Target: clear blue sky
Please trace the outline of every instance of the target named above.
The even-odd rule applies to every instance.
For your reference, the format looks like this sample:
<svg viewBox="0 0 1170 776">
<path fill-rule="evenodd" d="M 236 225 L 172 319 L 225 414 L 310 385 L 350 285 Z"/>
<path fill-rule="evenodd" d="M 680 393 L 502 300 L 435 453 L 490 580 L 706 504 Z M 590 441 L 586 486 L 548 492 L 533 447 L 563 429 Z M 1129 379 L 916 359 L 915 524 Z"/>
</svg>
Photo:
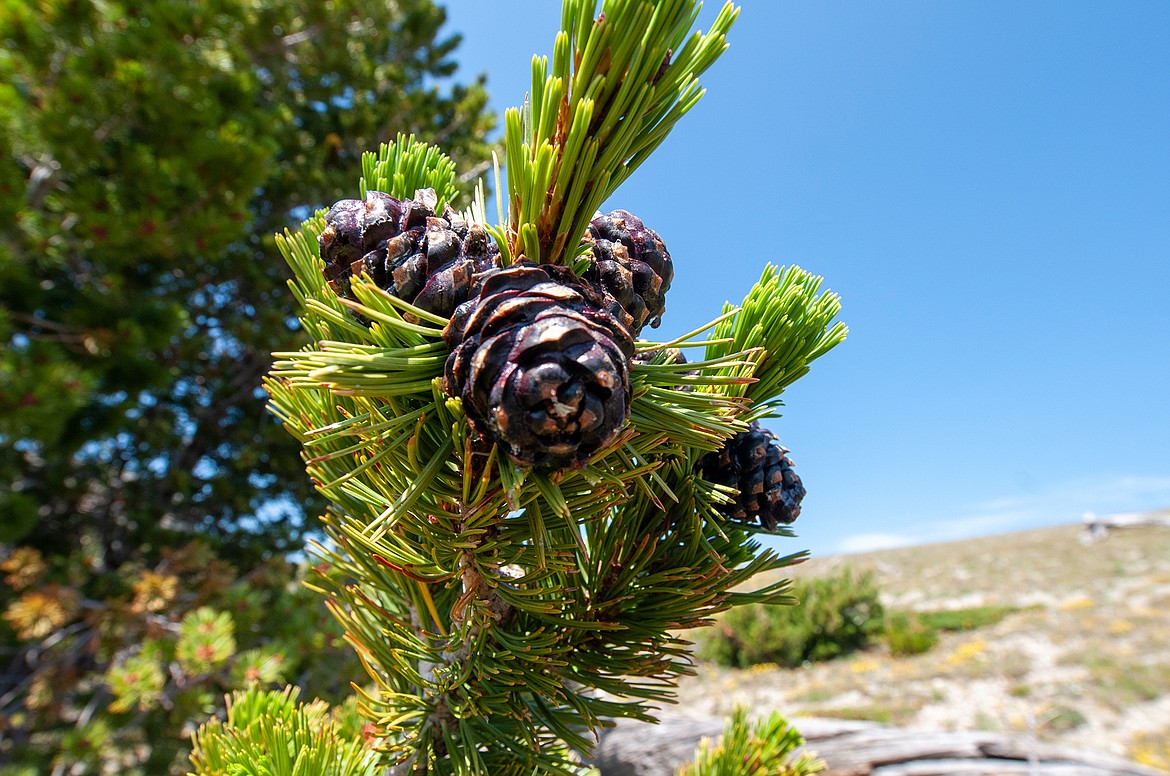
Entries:
<svg viewBox="0 0 1170 776">
<path fill-rule="evenodd" d="M 668 337 L 695 328 L 718 313 L 723 300 L 739 301 L 767 262 L 802 265 L 842 295 L 850 338 L 788 392 L 785 417 L 769 423 L 792 453 L 809 490 L 794 542 L 819 554 L 956 538 L 1079 520 L 1084 514 L 1170 507 L 1170 2 L 781 2 L 748 0 L 730 36 L 731 48 L 703 79 L 709 93 L 606 207 L 630 209 L 663 235 L 677 268 L 661 333 Z M 553 0 L 451 0 L 448 29 L 463 33 L 461 78 L 485 72 L 496 109 L 517 105 L 527 91 L 532 53 L 550 54 L 561 5 Z M 704 28 L 719 6 L 708 2 L 700 21 Z"/>
</svg>

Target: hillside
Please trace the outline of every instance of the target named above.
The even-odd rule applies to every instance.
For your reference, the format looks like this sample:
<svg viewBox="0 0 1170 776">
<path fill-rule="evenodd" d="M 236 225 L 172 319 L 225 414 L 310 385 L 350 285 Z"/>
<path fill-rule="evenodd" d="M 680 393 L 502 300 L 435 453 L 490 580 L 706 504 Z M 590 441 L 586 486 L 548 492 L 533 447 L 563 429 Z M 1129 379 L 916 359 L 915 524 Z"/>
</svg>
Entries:
<svg viewBox="0 0 1170 776">
<path fill-rule="evenodd" d="M 973 631 L 943 634 L 937 646 L 925 654 L 895 659 L 881 646 L 838 660 L 789 671 L 766 665 L 742 672 L 700 664 L 699 675 L 680 687 L 681 708 L 691 714 L 727 714 L 737 702 L 797 715 L 861 719 L 939 730 L 1011 731 L 1047 741 L 1106 751 L 1170 771 L 1170 527 L 1144 527 L 1112 531 L 1105 540 L 1087 543 L 1078 524 L 962 541 L 813 560 L 792 571 L 795 575 L 822 574 L 844 565 L 875 571 L 888 608 L 928 611 L 990 605 L 1018 608 L 997 624 Z"/>
</svg>

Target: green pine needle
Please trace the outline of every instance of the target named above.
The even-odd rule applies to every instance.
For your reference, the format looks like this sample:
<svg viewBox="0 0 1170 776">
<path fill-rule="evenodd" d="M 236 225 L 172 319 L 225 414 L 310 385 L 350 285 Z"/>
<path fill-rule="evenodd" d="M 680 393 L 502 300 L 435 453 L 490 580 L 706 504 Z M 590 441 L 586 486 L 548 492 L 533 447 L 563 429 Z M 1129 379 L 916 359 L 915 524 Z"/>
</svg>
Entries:
<svg viewBox="0 0 1170 776">
<path fill-rule="evenodd" d="M 772 712 L 769 716 L 754 723 L 748 721 L 748 707 L 736 706 L 717 742 L 705 737 L 701 742 L 694 760 L 678 769 L 677 776 L 811 776 L 824 770 L 827 765 L 813 754 L 795 752 L 804 742 L 803 736 L 778 712 Z"/>
<path fill-rule="evenodd" d="M 406 136 L 400 133 L 394 141 L 382 144 L 377 154 L 366 152 L 362 155 L 362 176 L 359 183 L 360 196 L 364 199 L 369 191 L 379 191 L 400 200 L 411 200 L 418 189 L 431 188 L 436 192 L 437 199 L 436 212 L 442 213 L 445 204 L 451 201 L 456 194 L 457 175 L 454 162 L 436 147 L 415 140 L 414 135 Z"/>
<path fill-rule="evenodd" d="M 373 776 L 382 771 L 379 753 L 367 746 L 359 730 L 349 728 L 320 701 L 304 704 L 297 702 L 298 689 L 290 686 L 281 692 L 261 690 L 255 683 L 249 690 L 235 692 L 228 700 L 227 722 L 212 720 L 199 728 L 193 736 L 194 751 L 190 754 L 195 776 L 221 776 L 226 773 L 244 776 Z"/>
<path fill-rule="evenodd" d="M 707 33 L 690 32 L 700 8 L 696 0 L 604 0 L 599 14 L 595 0 L 566 0 L 552 57 L 533 58 L 531 92 L 523 109 L 510 109 L 505 116 L 509 209 L 508 244 L 510 254 L 541 263 L 569 263 L 594 212 L 665 139 L 675 124 L 703 96 L 696 80 L 726 48 L 725 36 L 739 12 L 731 3 L 725 5 Z"/>
<path fill-rule="evenodd" d="M 726 358 L 735 354 L 747 354 L 751 364 L 725 367 L 719 370 L 722 375 L 743 378 L 751 382 L 726 387 L 726 395 L 743 397 L 753 403 L 752 419 L 767 415 L 779 407 L 779 398 L 786 387 L 808 372 L 810 363 L 844 341 L 848 330 L 843 323 L 833 321 L 841 307 L 839 297 L 831 292 L 820 292 L 822 279 L 798 267 L 778 268 L 769 263 L 738 309 L 725 305 L 725 317 L 712 329 L 706 352 L 706 359 Z"/>
</svg>

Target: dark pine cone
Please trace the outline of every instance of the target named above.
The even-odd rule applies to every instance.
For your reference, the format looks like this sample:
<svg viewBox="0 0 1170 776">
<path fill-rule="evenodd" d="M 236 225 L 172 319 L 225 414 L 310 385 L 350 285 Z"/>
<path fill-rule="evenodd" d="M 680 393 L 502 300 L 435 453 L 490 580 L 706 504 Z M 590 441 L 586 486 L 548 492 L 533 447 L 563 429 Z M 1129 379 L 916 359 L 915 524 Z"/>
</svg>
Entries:
<svg viewBox="0 0 1170 776">
<path fill-rule="evenodd" d="M 606 296 L 606 308 L 637 337 L 645 324 L 657 327 L 665 310 L 665 296 L 673 279 L 673 267 L 670 255 L 658 234 L 645 226 L 640 219 L 624 210 L 615 210 L 607 215 L 597 214 L 591 222 L 585 240 L 592 243 L 593 263 L 584 278 Z"/>
<path fill-rule="evenodd" d="M 460 398 L 474 431 L 497 442 L 518 464 L 562 467 L 584 464 L 592 454 L 612 443 L 628 419 L 630 402 L 629 361 L 633 354 L 633 342 L 627 330 L 606 313 L 594 291 L 582 287 L 565 267 L 519 265 L 487 275 L 477 296 L 459 307 L 442 335 L 452 350 L 445 367 L 444 391 Z"/>
<path fill-rule="evenodd" d="M 768 531 L 775 531 L 779 524 L 790 524 L 799 516 L 801 502 L 807 492 L 793 468 L 793 462 L 785 456 L 788 450 L 779 445 L 778 438 L 754 421 L 747 430 L 731 438 L 720 451 L 706 455 L 700 462 L 701 475 L 708 481 L 737 488 L 740 492 L 733 503 L 722 507 L 727 517 L 749 524 L 755 520 Z"/>
<path fill-rule="evenodd" d="M 468 223 L 447 205 L 442 218 L 434 214 L 436 199 L 433 189 L 419 189 L 411 201 L 401 201 L 381 192 L 369 191 L 366 200 L 340 200 L 326 214 L 327 226 L 319 237 L 320 253 L 326 264 L 324 275 L 338 295 L 352 298 L 349 286 L 350 277 L 365 270 L 380 288 L 420 308 L 448 318 L 457 306 L 473 295 L 476 275 L 489 269 L 495 264 L 499 249 L 481 225 Z"/>
</svg>

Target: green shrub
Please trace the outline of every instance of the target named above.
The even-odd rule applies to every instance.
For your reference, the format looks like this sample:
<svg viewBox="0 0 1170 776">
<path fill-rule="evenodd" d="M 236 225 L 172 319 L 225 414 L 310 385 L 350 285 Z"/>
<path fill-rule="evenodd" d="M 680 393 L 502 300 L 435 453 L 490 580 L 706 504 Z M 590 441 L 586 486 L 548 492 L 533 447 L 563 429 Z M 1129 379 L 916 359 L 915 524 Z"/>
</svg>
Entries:
<svg viewBox="0 0 1170 776">
<path fill-rule="evenodd" d="M 805 663 L 832 659 L 864 647 L 874 635 L 882 631 L 884 617 L 873 573 L 856 574 L 848 568 L 833 576 L 796 581 L 791 594 L 799 601 L 799 605 L 752 604 L 732 609 L 699 637 L 699 656 L 725 666 L 744 667 L 769 662 L 788 667 L 796 667 Z"/>
<path fill-rule="evenodd" d="M 922 617 L 915 613 L 903 612 L 893 612 L 888 614 L 885 621 L 884 635 L 892 654 L 899 656 L 921 654 L 936 646 L 938 639 L 938 631 L 923 621 Z"/>
</svg>

